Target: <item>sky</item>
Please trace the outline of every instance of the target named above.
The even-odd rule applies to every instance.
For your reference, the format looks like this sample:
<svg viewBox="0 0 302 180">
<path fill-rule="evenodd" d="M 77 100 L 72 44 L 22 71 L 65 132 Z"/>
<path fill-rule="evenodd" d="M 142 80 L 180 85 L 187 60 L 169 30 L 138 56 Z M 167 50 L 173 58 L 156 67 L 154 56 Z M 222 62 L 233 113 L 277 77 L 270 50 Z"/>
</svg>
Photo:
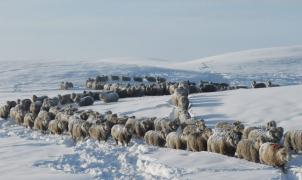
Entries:
<svg viewBox="0 0 302 180">
<path fill-rule="evenodd" d="M 204 57 L 243 50 L 261 48 L 298 45 L 302 45 L 302 1 L 285 0 L 171 0 L 71 0 L 0 0 L 0 60 L 45 60 L 52 59 L 61 60 L 84 59 L 100 59 L 114 57 L 149 57 L 179 61 L 191 60 Z"/>
</svg>

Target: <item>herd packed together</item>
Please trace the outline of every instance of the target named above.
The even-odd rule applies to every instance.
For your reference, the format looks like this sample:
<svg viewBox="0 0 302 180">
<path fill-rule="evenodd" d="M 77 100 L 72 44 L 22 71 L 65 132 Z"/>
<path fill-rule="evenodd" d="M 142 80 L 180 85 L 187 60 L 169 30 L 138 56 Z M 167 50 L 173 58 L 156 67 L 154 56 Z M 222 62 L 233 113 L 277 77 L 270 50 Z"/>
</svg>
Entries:
<svg viewBox="0 0 302 180">
<path fill-rule="evenodd" d="M 119 116 L 109 111 L 102 114 L 92 110 L 79 110 L 78 106 L 88 106 L 99 100 L 106 102 L 117 102 L 120 96 L 120 91 L 109 91 L 74 93 L 70 94 L 60 95 L 51 98 L 47 96 L 38 97 L 34 94 L 32 99 L 25 99 L 14 101 L 7 101 L 6 105 L 0 107 L 0 117 L 4 119 L 9 119 L 13 120 L 18 124 L 23 125 L 28 128 L 41 131 L 44 133 L 61 134 L 69 134 L 76 141 L 83 140 L 87 138 L 91 138 L 100 141 L 106 141 L 110 136 L 115 140 L 117 144 L 128 145 L 132 138 L 143 138 L 146 144 L 155 146 L 186 150 L 195 152 L 200 151 L 207 151 L 240 158 L 255 162 L 284 168 L 284 166 L 291 156 L 291 153 L 297 152 L 302 150 L 302 130 L 289 131 L 284 134 L 282 127 L 278 127 L 275 121 L 268 122 L 266 126 L 252 127 L 245 127 L 241 122 L 237 121 L 233 123 L 225 122 L 220 122 L 212 129 L 206 125 L 204 120 L 192 118 L 188 112 L 189 106 L 189 100 L 188 96 L 191 91 L 191 83 L 176 83 L 168 88 L 169 94 L 172 94 L 171 98 L 171 102 L 177 109 L 175 117 L 171 118 L 144 117 L 138 118 L 134 116 Z"/>
<path fill-rule="evenodd" d="M 101 90 L 112 91 L 117 92 L 120 98 L 129 97 L 153 96 L 164 95 L 172 95 L 175 88 L 177 88 L 179 83 L 175 82 L 168 82 L 165 78 L 161 77 L 155 77 L 151 76 L 139 77 L 119 76 L 114 75 L 108 76 L 102 75 L 104 76 L 96 76 L 96 78 L 89 78 L 86 82 L 86 88 L 94 90 Z M 215 82 L 201 81 L 198 83 L 187 81 L 186 82 L 191 93 L 213 92 L 220 91 L 237 89 L 242 88 L 262 88 L 280 86 L 269 81 L 266 83 L 253 81 L 250 87 L 241 85 L 236 86 L 232 86 L 226 83 L 219 83 Z M 71 89 L 71 85 L 70 87 L 65 89 Z"/>
</svg>

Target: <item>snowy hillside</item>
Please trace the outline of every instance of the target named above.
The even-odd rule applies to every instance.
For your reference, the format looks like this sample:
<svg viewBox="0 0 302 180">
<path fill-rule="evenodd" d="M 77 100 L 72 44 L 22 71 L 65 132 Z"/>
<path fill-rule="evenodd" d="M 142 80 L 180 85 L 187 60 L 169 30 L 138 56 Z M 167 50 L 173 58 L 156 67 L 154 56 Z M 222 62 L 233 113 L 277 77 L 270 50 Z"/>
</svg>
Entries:
<svg viewBox="0 0 302 180">
<path fill-rule="evenodd" d="M 284 174 L 278 169 L 264 165 L 208 152 L 192 152 L 153 147 L 144 144 L 142 140 L 134 139 L 128 147 L 116 146 L 114 141 L 110 138 L 108 143 L 91 140 L 76 143 L 68 136 L 46 135 L 17 126 L 13 122 L 0 119 L 0 169 L 1 179 L 115 179 L 223 179 L 302 179 L 302 155 L 297 155 L 290 161 L 288 173 Z M 52 61 L 11 62 L 3 63 L 0 68 L 0 105 L 7 100 L 29 97 L 33 94 L 54 96 L 60 93 L 78 92 L 83 86 L 86 79 L 101 74 L 136 75 L 158 75 L 167 77 L 171 80 L 181 80 L 188 79 L 197 81 L 201 79 L 237 83 L 248 83 L 252 80 L 266 80 L 270 79 L 274 82 L 287 85 L 300 84 L 302 80 L 302 47 L 288 47 L 239 52 L 187 62 L 179 63 L 154 59 L 123 58 L 94 61 Z M 255 89 L 242 89 L 238 90 L 190 95 L 191 108 L 190 112 L 193 116 L 203 118 L 211 128 L 219 121 L 229 121 L 240 120 L 247 126 L 262 125 L 267 121 L 274 120 L 286 130 L 295 129 L 302 129 L 302 85 L 296 85 L 275 88 Z M 110 110 L 120 115 L 151 116 L 164 117 L 169 115 L 174 108 L 169 102 L 170 96 L 125 98 L 116 103 L 105 104 L 97 101 L 94 105 L 81 109 L 93 109 L 103 113 Z M 57 91 L 59 82 L 64 80 L 73 81 L 78 89 L 73 91 Z"/>
<path fill-rule="evenodd" d="M 266 81 L 270 80 L 274 82 L 279 83 L 283 85 L 300 84 L 302 83 L 302 46 L 295 46 L 291 47 L 287 47 L 271 48 L 251 50 L 232 53 L 209 57 L 182 63 L 176 64 L 174 67 L 181 69 L 193 70 L 200 72 L 209 72 L 221 74 L 225 78 L 234 84 L 242 84 L 249 85 L 252 80 L 262 81 Z"/>
</svg>

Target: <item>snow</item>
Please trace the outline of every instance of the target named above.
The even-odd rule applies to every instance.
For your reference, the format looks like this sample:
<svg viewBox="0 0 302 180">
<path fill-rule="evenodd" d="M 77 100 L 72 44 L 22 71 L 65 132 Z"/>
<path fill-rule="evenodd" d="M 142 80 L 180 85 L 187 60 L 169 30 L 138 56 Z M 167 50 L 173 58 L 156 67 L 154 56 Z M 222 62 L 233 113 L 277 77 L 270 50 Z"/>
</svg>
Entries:
<svg viewBox="0 0 302 180">
<path fill-rule="evenodd" d="M 9 62 L 0 67 L 0 105 L 7 100 L 29 97 L 33 94 L 54 96 L 60 93 L 80 92 L 83 87 L 85 80 L 98 74 L 159 75 L 175 79 L 187 79 L 196 80 L 202 77 L 211 80 L 219 80 L 234 83 L 247 83 L 254 77 L 261 79 L 268 77 L 279 83 L 286 81 L 288 86 L 260 89 L 242 89 L 222 92 L 208 93 L 190 95 L 191 108 L 190 112 L 193 116 L 203 118 L 208 126 L 213 127 L 217 122 L 241 120 L 246 126 L 257 126 L 265 124 L 267 121 L 274 120 L 286 130 L 301 129 L 302 110 L 301 79 L 301 47 L 290 47 L 286 48 L 275 48 L 234 53 L 185 63 L 168 66 L 169 62 L 162 62 L 155 59 L 145 59 L 140 63 L 134 58 L 132 63 L 130 58 L 123 59 L 91 61 L 60 61 L 15 63 Z M 287 174 L 283 174 L 279 169 L 234 158 L 207 152 L 191 152 L 148 146 L 139 139 L 133 139 L 128 147 L 119 146 L 111 139 L 106 142 L 98 142 L 89 139 L 75 144 L 69 136 L 48 135 L 26 129 L 16 125 L 11 121 L 0 119 L 0 168 L 1 178 L 6 179 L 129 179 L 220 179 L 225 178 L 232 179 L 302 179 L 302 155 L 295 155 L 288 165 L 289 169 Z M 171 96 L 157 96 L 154 97 L 125 98 L 116 103 L 109 103 L 97 102 L 93 105 L 81 109 L 92 109 L 103 112 L 110 110 L 121 115 L 134 115 L 138 117 L 165 117 L 175 110 L 169 102 Z M 58 84 L 63 80 L 74 81 L 78 90 L 70 91 L 58 91 Z M 199 70 L 200 61 L 206 63 L 208 70 Z M 259 69 L 260 65 L 267 69 L 268 75 L 264 76 Z M 289 64 L 284 60 L 290 57 L 296 60 Z M 282 71 L 282 75 L 271 76 L 278 71 Z M 244 70 L 237 69 L 237 65 L 242 66 Z"/>
<path fill-rule="evenodd" d="M 286 47 L 270 48 L 251 50 L 225 54 L 216 56 L 209 57 L 182 63 L 177 64 L 174 66 L 175 68 L 191 70 L 202 72 L 208 72 L 217 73 L 221 75 L 225 78 L 229 80 L 234 84 L 240 84 L 249 85 L 252 80 L 262 81 L 266 81 L 271 80 L 272 82 L 279 83 L 283 85 L 301 84 L 302 74 L 302 46 L 294 46 L 292 47 Z"/>
</svg>

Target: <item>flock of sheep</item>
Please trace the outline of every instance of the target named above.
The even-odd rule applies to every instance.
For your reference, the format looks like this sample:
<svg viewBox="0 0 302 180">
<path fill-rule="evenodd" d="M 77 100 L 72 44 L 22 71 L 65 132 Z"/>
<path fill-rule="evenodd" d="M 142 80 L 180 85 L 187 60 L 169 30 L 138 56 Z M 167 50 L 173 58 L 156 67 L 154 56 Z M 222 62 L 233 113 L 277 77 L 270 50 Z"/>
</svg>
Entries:
<svg viewBox="0 0 302 180">
<path fill-rule="evenodd" d="M 88 106 L 99 100 L 106 102 L 117 102 L 120 96 L 119 91 L 110 91 L 74 93 L 70 94 L 60 95 L 51 98 L 47 96 L 38 97 L 33 95 L 32 99 L 26 99 L 14 101 L 7 101 L 6 105 L 0 107 L 0 117 L 5 119 L 9 118 L 19 124 L 32 129 L 39 130 L 45 133 L 49 132 L 53 134 L 69 134 L 76 141 L 91 138 L 100 141 L 106 141 L 110 136 L 115 140 L 117 144 L 128 145 L 132 137 L 143 138 L 146 144 L 162 147 L 187 150 L 195 152 L 200 151 L 207 151 L 240 158 L 255 162 L 283 168 L 290 158 L 292 152 L 297 152 L 302 150 L 302 130 L 290 131 L 283 134 L 283 127 L 278 127 L 275 121 L 268 122 L 266 126 L 252 127 L 245 127 L 241 122 L 237 121 L 233 123 L 224 122 L 220 122 L 212 129 L 206 125 L 204 120 L 191 118 L 188 112 L 189 104 L 189 100 L 188 96 L 192 86 L 187 82 L 183 82 L 174 84 L 168 88 L 169 94 L 172 94 L 171 99 L 172 104 L 177 108 L 175 119 L 166 118 L 147 117 L 137 118 L 134 116 L 119 116 L 109 111 L 103 114 L 92 110 L 79 110 L 78 106 Z"/>
</svg>

